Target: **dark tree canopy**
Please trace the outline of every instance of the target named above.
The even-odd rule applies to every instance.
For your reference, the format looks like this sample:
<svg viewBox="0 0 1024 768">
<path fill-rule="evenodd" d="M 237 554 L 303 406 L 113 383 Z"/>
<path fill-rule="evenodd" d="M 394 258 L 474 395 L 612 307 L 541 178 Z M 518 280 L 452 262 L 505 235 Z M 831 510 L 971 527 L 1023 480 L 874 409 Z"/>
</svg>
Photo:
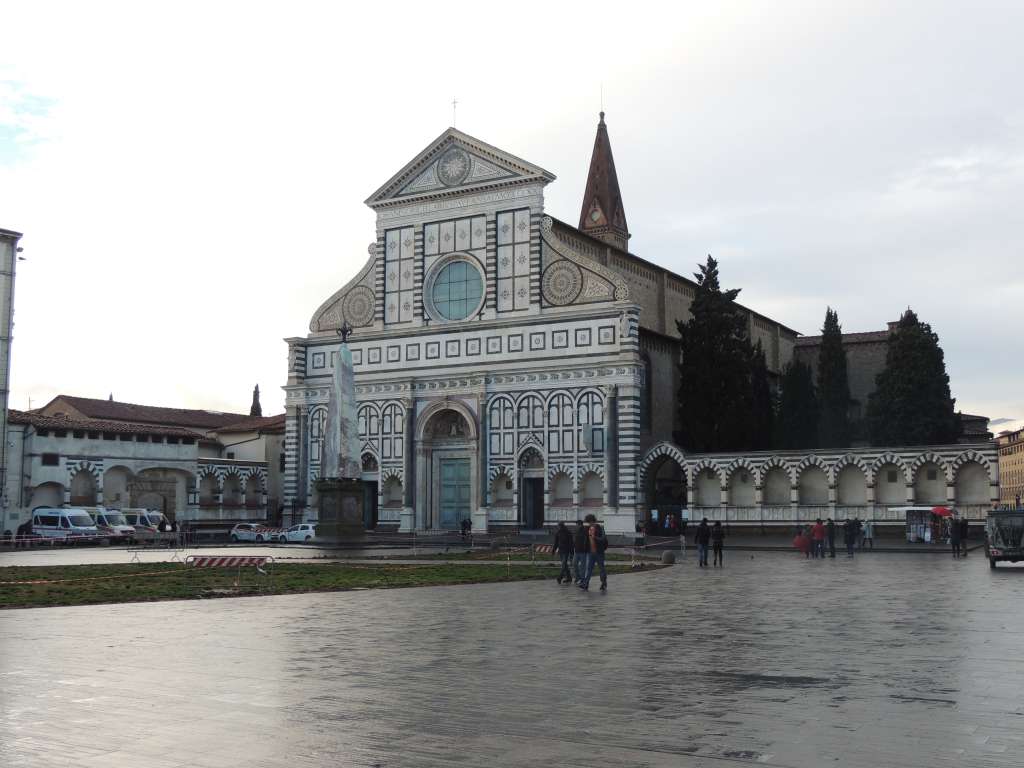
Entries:
<svg viewBox="0 0 1024 768">
<path fill-rule="evenodd" d="M 954 443 L 961 434 L 961 425 L 951 393 L 942 350 L 938 337 L 927 323 L 922 323 L 909 308 L 901 318 L 889 341 L 885 369 L 878 376 L 875 389 L 868 401 L 867 419 L 872 443 L 877 446 L 892 446 Z"/>
<path fill-rule="evenodd" d="M 774 397 L 770 387 L 766 356 L 759 340 L 753 352 L 751 380 L 751 433 L 748 446 L 752 450 L 770 450 L 774 437 L 775 407 Z"/>
<path fill-rule="evenodd" d="M 811 369 L 807 364 L 794 359 L 783 371 L 780 386 L 779 402 L 776 423 L 776 447 L 783 449 L 805 449 L 817 447 L 819 410 Z"/>
<path fill-rule="evenodd" d="M 820 409 L 818 446 L 826 448 L 836 448 L 849 447 L 851 432 L 848 412 L 850 400 L 846 353 L 842 343 L 842 333 L 836 312 L 829 307 L 826 312 L 818 363 L 817 391 Z"/>
<path fill-rule="evenodd" d="M 742 450 L 749 449 L 752 413 L 751 370 L 752 356 L 745 315 L 734 303 L 739 289 L 724 291 L 720 288 L 717 262 L 710 255 L 695 276 L 698 287 L 691 308 L 692 316 L 688 323 L 676 322 L 681 336 L 681 381 L 678 404 L 680 429 L 676 440 L 686 449 L 699 452 Z"/>
</svg>

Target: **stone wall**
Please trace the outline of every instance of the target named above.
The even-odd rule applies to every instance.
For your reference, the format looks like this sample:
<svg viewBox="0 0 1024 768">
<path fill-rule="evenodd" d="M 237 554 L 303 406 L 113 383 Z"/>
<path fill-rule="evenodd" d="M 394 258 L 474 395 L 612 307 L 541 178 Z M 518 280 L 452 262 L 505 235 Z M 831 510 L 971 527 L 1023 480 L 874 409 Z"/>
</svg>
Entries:
<svg viewBox="0 0 1024 768">
<path fill-rule="evenodd" d="M 851 398 L 854 402 L 851 406 L 851 417 L 858 419 L 865 415 L 869 396 L 875 389 L 877 376 L 884 370 L 888 345 L 888 334 L 883 332 L 866 334 L 844 334 L 843 345 L 847 355 L 847 364 Z M 820 352 L 820 336 L 801 338 L 795 345 L 794 358 L 810 366 L 816 382 Z"/>
</svg>

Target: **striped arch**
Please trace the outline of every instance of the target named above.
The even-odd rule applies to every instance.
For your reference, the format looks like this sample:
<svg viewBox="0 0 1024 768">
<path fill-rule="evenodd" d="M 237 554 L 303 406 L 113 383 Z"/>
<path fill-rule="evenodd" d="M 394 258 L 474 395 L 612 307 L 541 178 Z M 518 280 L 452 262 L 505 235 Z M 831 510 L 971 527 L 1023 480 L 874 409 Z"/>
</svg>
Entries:
<svg viewBox="0 0 1024 768">
<path fill-rule="evenodd" d="M 519 461 L 524 453 L 531 448 L 537 451 L 546 462 L 546 453 L 544 450 L 543 442 L 531 431 L 527 434 L 523 435 L 520 443 L 516 450 L 516 461 L 517 467 Z"/>
<path fill-rule="evenodd" d="M 974 461 L 984 467 L 989 476 L 990 480 L 994 479 L 993 469 L 991 463 L 981 454 L 973 450 L 969 450 L 962 453 L 951 462 L 950 469 L 950 476 L 951 482 L 954 481 L 960 469 L 966 464 Z"/>
<path fill-rule="evenodd" d="M 791 485 L 796 485 L 796 477 L 792 467 L 782 459 L 776 456 L 771 456 L 760 465 L 759 486 L 763 484 L 764 479 L 772 469 L 778 468 L 785 472 Z"/>
<path fill-rule="evenodd" d="M 830 483 L 833 485 L 838 482 L 839 475 L 846 466 L 856 466 L 863 474 L 866 482 L 869 482 L 872 473 L 868 465 L 859 457 L 848 453 L 838 459 L 834 462 L 830 476 Z"/>
<path fill-rule="evenodd" d="M 390 466 L 392 467 L 382 467 L 380 470 L 380 479 L 381 485 L 391 479 L 396 479 L 400 482 L 404 482 L 404 475 L 402 467 Z"/>
<path fill-rule="evenodd" d="M 870 466 L 871 472 L 869 478 L 869 483 L 874 484 L 879 469 L 886 464 L 892 464 L 900 468 L 903 474 L 905 483 L 913 482 L 909 474 L 907 466 L 902 458 L 890 452 L 886 452 L 874 460 Z"/>
<path fill-rule="evenodd" d="M 579 477 L 581 478 L 587 474 L 592 473 L 596 475 L 604 482 L 606 482 L 605 467 L 603 463 L 586 463 L 578 466 Z"/>
<path fill-rule="evenodd" d="M 247 492 L 249 482 L 253 480 L 257 481 L 257 488 L 261 493 L 266 491 L 266 479 L 264 470 L 261 468 L 250 468 L 239 472 L 241 484 L 241 490 L 243 494 Z"/>
<path fill-rule="evenodd" d="M 564 474 L 574 481 L 574 486 L 577 480 L 573 466 L 569 464 L 552 464 L 547 467 L 547 480 L 549 485 L 551 481 L 557 474 Z"/>
<path fill-rule="evenodd" d="M 488 484 L 492 483 L 499 476 L 503 475 L 512 480 L 514 473 L 514 466 L 510 464 L 500 464 L 490 466 L 488 470 Z"/>
<path fill-rule="evenodd" d="M 671 442 L 663 441 L 650 448 L 637 466 L 638 488 L 643 489 L 647 471 L 653 463 L 666 456 L 673 459 L 686 476 L 688 483 L 690 479 L 684 454 L 682 450 Z"/>
<path fill-rule="evenodd" d="M 731 462 L 724 468 L 723 473 L 724 482 L 728 485 L 734 472 L 739 469 L 744 469 L 748 471 L 754 479 L 755 486 L 760 486 L 761 480 L 758 470 L 751 461 L 744 457 L 738 457 Z"/>
<path fill-rule="evenodd" d="M 910 466 L 911 482 L 916 482 L 917 472 L 926 464 L 933 463 L 941 469 L 946 479 L 947 483 L 953 483 L 953 471 L 944 459 L 934 452 L 928 451 L 917 456 Z"/>
<path fill-rule="evenodd" d="M 102 477 L 103 467 L 101 462 L 97 464 L 87 460 L 80 460 L 73 463 L 68 463 L 66 466 L 69 480 L 81 472 L 85 472 L 92 475 L 98 489 L 102 488 Z"/>
<path fill-rule="evenodd" d="M 692 479 L 694 483 L 698 475 L 706 469 L 712 471 L 718 478 L 720 485 L 724 487 L 725 479 L 721 468 L 716 463 L 709 459 L 700 459 L 692 467 L 692 471 L 688 481 Z"/>
<path fill-rule="evenodd" d="M 822 470 L 829 484 L 834 484 L 834 479 L 832 469 L 820 456 L 812 454 L 804 457 L 796 466 L 793 473 L 793 477 L 798 480 L 801 474 L 809 467 L 814 466 Z"/>
</svg>

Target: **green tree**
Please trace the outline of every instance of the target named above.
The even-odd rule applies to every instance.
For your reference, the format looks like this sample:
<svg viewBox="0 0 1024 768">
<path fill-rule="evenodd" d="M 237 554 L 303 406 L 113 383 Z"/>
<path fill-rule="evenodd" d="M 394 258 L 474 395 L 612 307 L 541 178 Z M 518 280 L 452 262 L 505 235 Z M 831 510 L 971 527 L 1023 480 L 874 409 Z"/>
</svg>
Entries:
<svg viewBox="0 0 1024 768">
<path fill-rule="evenodd" d="M 680 428 L 676 435 L 677 442 L 688 450 L 699 452 L 741 450 L 748 449 L 751 420 L 751 349 L 747 331 L 747 318 L 734 302 L 739 289 L 723 291 L 720 286 L 717 262 L 710 256 L 695 275 L 697 287 L 691 309 L 692 318 L 686 323 L 676 321 L 681 337 L 680 383 L 678 402 Z"/>
<path fill-rule="evenodd" d="M 781 376 L 778 409 L 776 421 L 776 447 L 783 449 L 805 449 L 817 447 L 819 411 L 817 396 L 810 367 L 801 361 L 794 360 L 785 367 Z"/>
<path fill-rule="evenodd" d="M 817 391 L 820 409 L 818 446 L 826 448 L 841 448 L 849 446 L 851 434 L 849 415 L 850 394 L 847 367 L 847 357 L 842 342 L 842 333 L 837 314 L 833 309 L 827 308 L 819 353 Z"/>
<path fill-rule="evenodd" d="M 753 352 L 751 379 L 751 432 L 748 448 L 752 450 L 769 450 L 772 446 L 775 429 L 775 399 L 771 390 L 765 352 L 759 340 Z"/>
<path fill-rule="evenodd" d="M 872 444 L 882 446 L 941 444 L 955 442 L 961 432 L 961 425 L 951 393 L 942 350 L 938 337 L 927 323 L 921 323 L 914 311 L 907 309 L 889 340 L 885 368 L 877 377 L 875 390 L 868 399 L 867 420 Z"/>
</svg>

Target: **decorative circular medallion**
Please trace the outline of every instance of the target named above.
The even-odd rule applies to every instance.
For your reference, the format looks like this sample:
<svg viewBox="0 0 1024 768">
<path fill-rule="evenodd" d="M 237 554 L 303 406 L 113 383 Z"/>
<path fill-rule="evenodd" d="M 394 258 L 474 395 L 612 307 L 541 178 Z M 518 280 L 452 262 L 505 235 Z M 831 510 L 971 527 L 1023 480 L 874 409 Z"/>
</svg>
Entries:
<svg viewBox="0 0 1024 768">
<path fill-rule="evenodd" d="M 352 289 L 344 298 L 342 308 L 345 319 L 354 327 L 370 325 L 373 319 L 374 303 L 374 293 L 369 287 L 360 285 Z"/>
<path fill-rule="evenodd" d="M 471 167 L 471 158 L 466 152 L 457 147 L 450 147 L 437 162 L 437 175 L 442 184 L 449 187 L 461 184 L 469 175 Z"/>
<path fill-rule="evenodd" d="M 577 266 L 566 260 L 561 260 L 555 262 L 547 267 L 543 274 L 542 283 L 544 297 L 550 304 L 558 306 L 570 304 L 578 297 L 582 286 L 582 275 L 580 270 Z"/>
</svg>

